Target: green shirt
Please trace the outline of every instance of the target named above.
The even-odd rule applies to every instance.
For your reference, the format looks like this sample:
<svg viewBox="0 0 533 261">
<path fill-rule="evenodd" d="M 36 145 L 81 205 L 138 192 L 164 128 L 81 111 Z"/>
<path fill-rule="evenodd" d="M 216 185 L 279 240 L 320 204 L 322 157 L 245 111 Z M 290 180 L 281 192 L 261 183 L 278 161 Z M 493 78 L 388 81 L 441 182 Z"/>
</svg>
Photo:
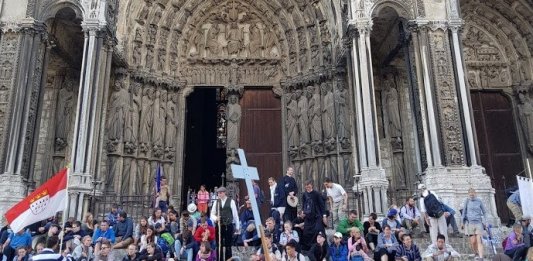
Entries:
<svg viewBox="0 0 533 261">
<path fill-rule="evenodd" d="M 358 227 L 362 235 L 363 233 L 363 224 L 357 219 L 353 222 L 349 222 L 351 221 L 347 218 L 341 220 L 338 225 L 337 228 L 337 232 L 339 232 L 345 236 L 349 236 L 349 230 L 353 227 Z"/>
</svg>

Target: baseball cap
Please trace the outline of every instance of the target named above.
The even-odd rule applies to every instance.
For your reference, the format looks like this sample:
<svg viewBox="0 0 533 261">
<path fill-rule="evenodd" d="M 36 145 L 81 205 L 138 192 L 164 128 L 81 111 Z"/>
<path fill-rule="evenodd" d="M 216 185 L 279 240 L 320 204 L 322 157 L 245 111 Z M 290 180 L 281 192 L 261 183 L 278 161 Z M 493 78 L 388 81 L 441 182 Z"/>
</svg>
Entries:
<svg viewBox="0 0 533 261">
<path fill-rule="evenodd" d="M 342 234 L 340 232 L 336 232 L 334 235 L 334 237 L 338 238 L 342 238 Z"/>
</svg>

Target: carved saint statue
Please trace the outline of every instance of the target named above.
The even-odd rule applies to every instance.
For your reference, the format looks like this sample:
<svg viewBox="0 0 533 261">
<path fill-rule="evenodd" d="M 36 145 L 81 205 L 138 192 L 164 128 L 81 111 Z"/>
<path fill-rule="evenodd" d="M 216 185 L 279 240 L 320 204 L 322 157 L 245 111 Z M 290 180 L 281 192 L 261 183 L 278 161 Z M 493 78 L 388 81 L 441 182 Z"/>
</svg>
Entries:
<svg viewBox="0 0 533 261">
<path fill-rule="evenodd" d="M 286 97 L 287 101 L 287 119 L 288 139 L 289 147 L 295 147 L 299 146 L 299 142 L 298 119 L 299 112 L 298 111 L 298 104 L 296 94 L 287 93 Z"/>
<path fill-rule="evenodd" d="M 163 149 L 163 145 L 164 137 L 166 127 L 165 121 L 166 113 L 165 109 L 166 103 L 166 90 L 157 90 L 155 96 L 154 109 L 153 114 L 154 116 L 152 138 L 152 143 L 155 149 L 156 145 L 158 149 Z"/>
<path fill-rule="evenodd" d="M 279 57 L 280 53 L 280 52 L 276 44 L 276 36 L 275 29 L 272 30 L 266 31 L 264 37 L 264 42 L 265 56 L 267 56 L 271 58 L 275 58 Z M 277 28 L 277 23 L 276 26 Z"/>
<path fill-rule="evenodd" d="M 168 99 L 166 111 L 167 115 L 166 116 L 167 119 L 166 124 L 166 131 L 165 150 L 171 151 L 175 148 L 175 144 L 177 132 L 178 112 L 177 113 L 178 93 L 168 93 Z"/>
<path fill-rule="evenodd" d="M 322 98 L 322 123 L 324 136 L 324 140 L 325 140 L 335 137 L 335 118 L 334 103 L 334 99 L 332 91 L 332 87 L 330 83 L 325 82 L 321 84 Z"/>
<path fill-rule="evenodd" d="M 242 49 L 243 45 L 243 33 L 241 27 L 240 29 L 237 22 L 233 22 L 231 23 L 230 23 L 229 27 L 226 32 L 227 50 L 228 55 L 238 55 Z"/>
<path fill-rule="evenodd" d="M 230 94 L 228 98 L 227 119 L 227 150 L 239 148 L 240 125 L 242 116 L 241 107 L 238 101 L 238 94 Z"/>
<path fill-rule="evenodd" d="M 150 143 L 152 131 L 153 121 L 154 89 L 150 86 L 145 86 L 147 87 L 143 90 L 142 105 L 140 120 L 139 141 L 140 151 L 146 152 Z"/>
<path fill-rule="evenodd" d="M 254 57 L 260 57 L 261 55 L 262 45 L 261 36 L 261 32 L 259 28 L 256 23 L 253 23 L 250 28 L 250 32 L 249 39 L 250 39 L 249 46 L 249 56 Z"/>
<path fill-rule="evenodd" d="M 338 81 L 337 88 L 335 95 L 335 101 L 337 105 L 336 107 L 337 111 L 338 124 L 337 128 L 338 134 L 339 139 L 346 139 L 344 138 L 350 139 L 350 123 L 348 105 L 347 95 L 347 91 L 345 88 L 344 81 L 340 80 L 342 81 Z"/>
<path fill-rule="evenodd" d="M 67 145 L 68 135 L 70 131 L 72 114 L 75 105 L 74 93 L 73 92 L 74 83 L 72 79 L 66 76 L 62 87 L 59 91 L 57 101 L 55 127 L 55 150 L 60 151 L 64 149 Z"/>
<path fill-rule="evenodd" d="M 302 90 L 298 89 L 295 91 L 295 95 L 298 100 L 298 123 L 300 135 L 300 144 L 305 144 L 309 143 L 310 139 L 309 130 L 309 121 L 308 110 L 309 106 L 308 101 L 306 95 L 302 95 Z"/>
<path fill-rule="evenodd" d="M 150 45 L 147 49 L 146 60 L 146 68 L 151 69 L 152 69 L 153 65 L 154 55 L 153 47 L 151 46 Z"/>
<path fill-rule="evenodd" d="M 134 145 L 137 141 L 138 137 L 139 119 L 140 112 L 141 106 L 141 95 L 140 93 L 141 89 L 140 82 L 132 81 L 130 88 L 131 96 L 130 111 L 126 119 L 124 139 L 124 143 L 130 143 L 130 145 Z"/>
<path fill-rule="evenodd" d="M 533 107 L 532 102 L 528 95 L 529 94 L 519 93 L 518 96 L 519 103 L 518 106 L 518 110 L 522 129 L 527 142 L 527 148 L 529 152 L 533 154 Z"/>
<path fill-rule="evenodd" d="M 401 120 L 399 102 L 399 98 L 397 90 L 394 85 L 394 81 L 390 80 L 385 81 L 386 86 L 382 86 L 388 89 L 385 94 L 385 104 L 389 120 L 389 131 L 390 137 L 401 137 L 402 135 L 401 128 L 402 130 L 401 124 Z"/>
<path fill-rule="evenodd" d="M 201 29 L 199 29 L 195 35 L 191 42 L 191 46 L 189 50 L 189 55 L 192 57 L 200 56 L 204 47 L 204 31 Z"/>
<path fill-rule="evenodd" d="M 130 102 L 130 95 L 125 87 L 124 78 L 120 78 L 115 81 L 114 86 L 114 91 L 111 95 L 109 103 L 110 106 L 109 111 L 107 134 L 108 140 L 115 143 L 123 139 L 125 119 L 128 114 L 130 110 L 129 106 Z"/>
<path fill-rule="evenodd" d="M 322 141 L 322 125 L 321 118 L 322 114 L 320 98 L 320 88 L 313 86 L 308 86 L 307 91 L 308 95 L 312 95 L 309 102 L 309 115 L 311 119 L 311 126 L 310 131 L 312 141 Z"/>
<path fill-rule="evenodd" d="M 206 48 L 208 53 L 206 54 L 209 56 L 215 56 L 220 54 L 220 44 L 218 39 L 220 30 L 218 24 L 213 24 L 209 29 L 207 35 L 207 46 Z"/>
</svg>

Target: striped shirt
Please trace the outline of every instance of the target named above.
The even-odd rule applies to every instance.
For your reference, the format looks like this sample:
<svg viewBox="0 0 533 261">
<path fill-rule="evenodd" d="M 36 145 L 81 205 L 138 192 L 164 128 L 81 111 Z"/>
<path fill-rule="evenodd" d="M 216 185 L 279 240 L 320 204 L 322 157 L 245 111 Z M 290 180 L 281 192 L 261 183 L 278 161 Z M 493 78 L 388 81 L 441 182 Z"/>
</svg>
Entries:
<svg viewBox="0 0 533 261">
<path fill-rule="evenodd" d="M 396 254 L 396 258 L 407 257 L 408 261 L 420 261 L 422 260 L 419 249 L 415 244 L 412 244 L 410 248 L 408 250 L 404 244 L 402 244 L 398 246 Z"/>
<path fill-rule="evenodd" d="M 41 253 L 34 256 L 32 260 L 37 261 L 58 261 L 63 260 L 63 258 L 59 253 L 55 253 L 52 249 L 46 248 L 41 252 Z"/>
</svg>

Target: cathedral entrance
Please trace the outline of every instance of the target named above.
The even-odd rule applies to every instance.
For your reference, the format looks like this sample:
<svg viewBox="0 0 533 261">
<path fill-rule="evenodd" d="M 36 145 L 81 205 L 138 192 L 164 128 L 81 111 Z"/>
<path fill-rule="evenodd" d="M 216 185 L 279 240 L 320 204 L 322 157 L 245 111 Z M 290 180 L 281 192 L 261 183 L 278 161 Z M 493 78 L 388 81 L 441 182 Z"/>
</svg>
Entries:
<svg viewBox="0 0 533 261">
<path fill-rule="evenodd" d="M 495 198 L 498 211 L 498 215 L 501 219 L 502 223 L 507 223 L 512 216 L 506 205 L 507 198 L 505 191 L 510 188 L 517 185 L 516 175 L 522 175 L 527 171 L 523 163 L 516 129 L 513 117 L 513 113 L 510 100 L 505 95 L 500 92 L 492 91 L 471 91 L 471 97 L 477 137 L 479 146 L 479 152 L 481 163 L 485 168 L 487 173 L 491 179 L 492 185 L 496 191 Z"/>
<path fill-rule="evenodd" d="M 201 184 L 205 185 L 207 190 L 212 191 L 215 186 L 219 186 L 223 181 L 223 175 L 226 170 L 226 148 L 217 143 L 217 114 L 219 105 L 225 103 L 220 97 L 221 89 L 213 88 L 196 88 L 187 98 L 185 141 L 184 167 L 182 199 L 187 199 L 188 190 L 198 191 Z M 187 200 L 182 200 L 182 204 L 186 204 Z"/>
</svg>

